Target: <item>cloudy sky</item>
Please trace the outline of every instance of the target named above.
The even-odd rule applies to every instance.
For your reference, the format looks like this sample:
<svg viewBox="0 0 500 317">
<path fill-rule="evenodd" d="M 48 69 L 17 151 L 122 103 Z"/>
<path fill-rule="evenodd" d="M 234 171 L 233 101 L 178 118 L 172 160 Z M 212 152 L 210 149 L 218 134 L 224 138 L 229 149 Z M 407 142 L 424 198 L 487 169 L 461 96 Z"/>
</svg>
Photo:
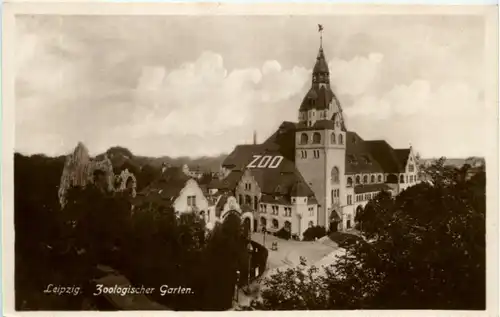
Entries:
<svg viewBox="0 0 500 317">
<path fill-rule="evenodd" d="M 123 16 L 18 16 L 16 23 L 17 74 L 16 81 L 16 131 L 15 150 L 26 154 L 41 153 L 56 155 L 68 153 L 81 140 L 94 154 L 115 145 L 125 146 L 138 155 L 202 156 L 229 152 L 236 144 L 251 143 L 254 129 L 262 142 L 285 120 L 295 121 L 300 103 L 310 84 L 310 75 L 319 45 L 317 23 L 324 24 L 324 48 L 330 67 L 332 86 L 344 109 L 348 127 L 365 139 L 385 139 L 395 147 L 404 147 L 410 144 L 424 156 L 456 156 L 484 155 L 486 151 L 485 135 L 493 133 L 491 122 L 492 107 L 484 103 L 484 20 L 479 16 L 348 16 L 159 16 L 155 17 Z"/>
</svg>

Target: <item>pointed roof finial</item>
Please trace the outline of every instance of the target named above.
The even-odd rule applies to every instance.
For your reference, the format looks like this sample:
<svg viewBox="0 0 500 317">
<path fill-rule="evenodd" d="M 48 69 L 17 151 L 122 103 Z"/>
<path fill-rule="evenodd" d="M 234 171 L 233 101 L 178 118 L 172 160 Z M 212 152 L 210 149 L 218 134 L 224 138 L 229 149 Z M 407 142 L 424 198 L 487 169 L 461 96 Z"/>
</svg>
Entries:
<svg viewBox="0 0 500 317">
<path fill-rule="evenodd" d="M 323 28 L 322 24 L 318 24 L 318 31 L 320 34 L 320 49 L 322 49 L 322 38 Z"/>
</svg>

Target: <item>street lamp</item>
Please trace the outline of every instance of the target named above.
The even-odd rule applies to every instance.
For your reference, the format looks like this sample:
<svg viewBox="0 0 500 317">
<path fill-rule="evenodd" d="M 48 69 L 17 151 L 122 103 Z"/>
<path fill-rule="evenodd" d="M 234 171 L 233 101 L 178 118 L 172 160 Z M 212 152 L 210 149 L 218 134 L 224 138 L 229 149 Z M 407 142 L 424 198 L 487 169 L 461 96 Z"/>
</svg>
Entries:
<svg viewBox="0 0 500 317">
<path fill-rule="evenodd" d="M 247 280 L 248 287 L 248 289 L 250 285 L 251 271 L 251 261 L 253 250 L 254 250 L 252 245 L 250 241 L 247 246 L 247 250 L 249 255 L 248 264 L 248 282 Z"/>
</svg>

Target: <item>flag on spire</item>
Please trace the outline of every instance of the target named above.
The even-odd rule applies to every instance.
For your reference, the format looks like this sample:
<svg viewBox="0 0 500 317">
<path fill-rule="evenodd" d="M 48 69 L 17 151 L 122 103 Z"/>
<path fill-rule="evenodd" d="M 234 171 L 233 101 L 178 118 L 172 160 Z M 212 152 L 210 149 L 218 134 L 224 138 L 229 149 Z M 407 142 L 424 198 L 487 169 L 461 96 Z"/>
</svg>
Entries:
<svg viewBox="0 0 500 317">
<path fill-rule="evenodd" d="M 320 34 L 320 49 L 322 49 L 322 36 L 323 28 L 322 24 L 318 24 L 318 31 Z"/>
</svg>

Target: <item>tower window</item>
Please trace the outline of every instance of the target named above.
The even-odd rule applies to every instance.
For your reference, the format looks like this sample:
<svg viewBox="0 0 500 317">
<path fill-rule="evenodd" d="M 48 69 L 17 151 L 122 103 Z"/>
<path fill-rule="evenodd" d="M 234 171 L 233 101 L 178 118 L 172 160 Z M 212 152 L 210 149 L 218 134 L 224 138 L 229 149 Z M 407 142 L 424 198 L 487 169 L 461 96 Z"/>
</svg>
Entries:
<svg viewBox="0 0 500 317">
<path fill-rule="evenodd" d="M 375 177 L 373 174 L 371 177 L 371 183 L 375 183 Z"/>
<path fill-rule="evenodd" d="M 331 173 L 331 182 L 334 183 L 339 183 L 339 169 L 337 167 L 333 167 Z"/>
<path fill-rule="evenodd" d="M 353 183 L 353 181 L 351 177 L 348 177 L 347 180 L 347 187 L 352 187 Z"/>
<path fill-rule="evenodd" d="M 335 133 L 332 133 L 331 136 L 331 144 L 336 144 L 336 138 Z"/>
<path fill-rule="evenodd" d="M 316 144 L 320 144 L 321 142 L 321 134 L 319 132 L 315 132 L 313 135 L 313 140 L 312 140 L 313 142 L 312 143 Z"/>
<path fill-rule="evenodd" d="M 378 182 L 381 183 L 382 181 L 382 176 L 380 175 L 378 175 Z"/>
<path fill-rule="evenodd" d="M 343 135 L 341 134 L 339 134 L 338 141 L 339 139 L 339 144 L 343 144 Z"/>
<path fill-rule="evenodd" d="M 300 144 L 307 144 L 308 142 L 308 135 L 306 133 L 302 133 L 300 139 Z"/>
<path fill-rule="evenodd" d="M 363 183 L 366 184 L 368 183 L 368 177 L 366 174 L 363 178 Z"/>
<path fill-rule="evenodd" d="M 359 185 L 360 183 L 360 176 L 356 176 L 356 185 Z"/>
</svg>

